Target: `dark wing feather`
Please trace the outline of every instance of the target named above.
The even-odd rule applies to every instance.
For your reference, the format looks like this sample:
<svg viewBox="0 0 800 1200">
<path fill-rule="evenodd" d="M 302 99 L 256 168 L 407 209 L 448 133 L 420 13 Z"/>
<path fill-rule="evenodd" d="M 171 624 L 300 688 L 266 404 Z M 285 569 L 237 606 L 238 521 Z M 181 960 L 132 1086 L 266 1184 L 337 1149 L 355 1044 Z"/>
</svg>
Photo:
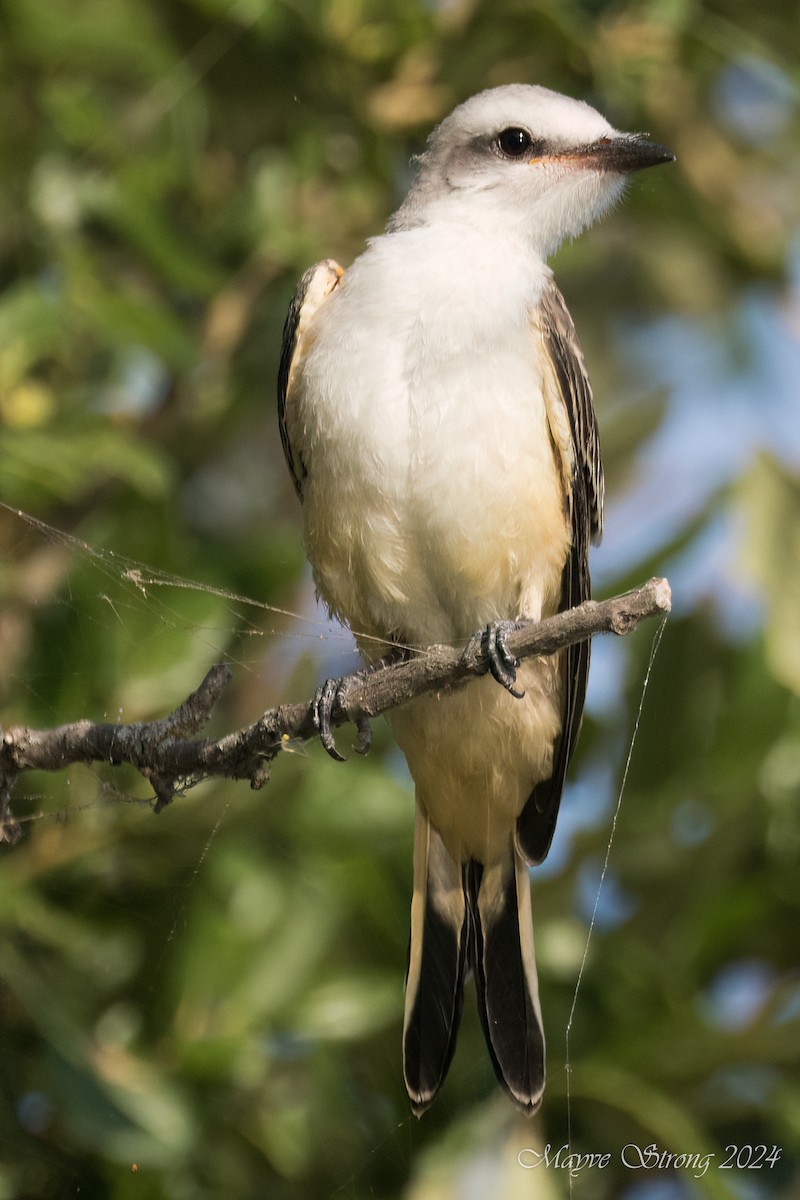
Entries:
<svg viewBox="0 0 800 1200">
<path fill-rule="evenodd" d="M 345 273 L 335 261 L 328 259 L 317 263 L 304 273 L 291 299 L 284 325 L 278 375 L 278 414 L 281 440 L 285 456 L 298 496 L 302 499 L 302 488 L 307 471 L 299 452 L 293 445 L 290 435 L 293 372 L 297 362 L 304 352 L 304 343 L 312 318 L 339 284 Z"/>
<path fill-rule="evenodd" d="M 571 549 L 562 575 L 560 610 L 571 608 L 590 598 L 591 592 L 588 559 L 590 542 L 598 543 L 602 534 L 604 484 L 598 432 L 591 391 L 582 353 L 570 315 L 555 283 L 551 281 L 541 301 L 540 318 L 543 338 L 568 415 L 573 447 L 571 490 L 569 501 L 572 537 Z M 590 653 L 590 642 L 581 642 L 562 652 L 562 731 L 554 747 L 553 770 L 551 777 L 537 785 L 519 818 L 518 837 L 520 848 L 530 862 L 541 862 L 547 855 L 554 831 L 567 768 L 579 733 L 587 682 Z"/>
</svg>

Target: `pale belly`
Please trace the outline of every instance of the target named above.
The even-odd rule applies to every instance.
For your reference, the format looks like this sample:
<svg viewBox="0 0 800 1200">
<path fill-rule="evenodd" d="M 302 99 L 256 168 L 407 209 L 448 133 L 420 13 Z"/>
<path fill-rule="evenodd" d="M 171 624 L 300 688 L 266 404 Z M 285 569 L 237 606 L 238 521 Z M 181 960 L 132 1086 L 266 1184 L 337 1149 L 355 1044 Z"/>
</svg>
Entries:
<svg viewBox="0 0 800 1200">
<path fill-rule="evenodd" d="M 307 547 L 320 594 L 352 628 L 367 658 L 381 657 L 390 641 L 420 646 L 443 642 L 464 643 L 491 620 L 546 616 L 558 608 L 563 567 L 569 548 L 569 531 L 543 405 L 531 400 L 530 388 L 524 404 L 488 407 L 471 400 L 439 416 L 436 437 L 420 422 L 403 447 L 405 459 L 399 463 L 394 442 L 374 462 L 338 451 L 325 460 L 332 473 L 318 472 L 304 499 Z M 526 697 L 518 701 L 488 676 L 453 694 L 425 696 L 389 716 L 417 787 L 417 796 L 456 861 L 475 858 L 485 863 L 504 856 L 517 817 L 536 783 L 550 775 L 553 743 L 560 730 L 560 687 L 557 659 L 526 661 L 519 670 L 519 685 Z"/>
<path fill-rule="evenodd" d="M 500 390 L 490 370 L 456 373 L 441 386 L 446 399 L 437 404 L 423 388 L 425 407 L 406 394 L 394 409 L 356 412 L 349 423 L 339 412 L 325 430 L 325 454 L 316 454 L 304 498 L 306 547 L 320 595 L 356 634 L 418 645 L 466 639 L 489 620 L 540 616 L 556 610 L 570 538 L 561 479 L 555 460 L 544 406 L 535 377 L 523 362 Z M 363 641 L 366 654 L 375 658 L 384 651 Z"/>
<path fill-rule="evenodd" d="M 532 330 L 503 328 L 495 343 L 486 335 L 478 355 L 471 346 L 443 362 L 426 359 L 426 344 L 411 331 L 393 340 L 389 327 L 380 342 L 383 357 L 376 365 L 373 342 L 360 337 L 357 322 L 347 317 L 337 329 L 338 364 L 346 360 L 346 371 L 331 369 L 325 343 L 312 356 L 310 386 L 300 389 L 295 431 L 309 463 L 303 503 L 306 547 L 320 595 L 354 632 L 367 658 L 379 658 L 393 642 L 422 647 L 439 642 L 462 643 L 492 620 L 545 616 L 557 610 L 570 535 L 564 500 L 562 465 L 556 461 Z M 418 799 L 456 860 L 474 858 L 485 863 L 506 856 L 515 821 L 536 783 L 550 775 L 553 743 L 560 730 L 560 684 L 556 659 L 525 662 L 518 673 L 525 698 L 517 701 L 490 677 L 476 680 L 454 694 L 421 697 L 389 717 L 416 784 Z"/>
<path fill-rule="evenodd" d="M 517 672 L 517 687 L 525 692 L 523 699 L 515 699 L 488 675 L 470 682 L 461 690 L 445 695 L 429 694 L 395 711 L 388 717 L 398 742 L 404 752 L 416 786 L 417 802 L 424 808 L 455 861 L 477 860 L 485 864 L 505 858 L 516 821 L 537 782 L 551 775 L 553 744 L 561 728 L 559 679 L 557 658 L 525 661 Z"/>
</svg>

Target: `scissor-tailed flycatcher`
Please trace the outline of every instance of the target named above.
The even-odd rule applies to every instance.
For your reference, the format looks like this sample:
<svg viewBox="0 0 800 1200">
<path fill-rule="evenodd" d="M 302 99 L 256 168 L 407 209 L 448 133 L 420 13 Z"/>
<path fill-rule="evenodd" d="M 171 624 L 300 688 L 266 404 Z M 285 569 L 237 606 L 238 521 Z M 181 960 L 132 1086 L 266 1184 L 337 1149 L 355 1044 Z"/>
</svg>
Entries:
<svg viewBox="0 0 800 1200">
<path fill-rule="evenodd" d="M 422 1113 L 442 1084 L 455 1048 L 466 968 L 474 971 L 481 1019 L 497 1077 L 524 1113 L 537 1111 L 544 1088 L 544 1045 L 534 953 L 528 864 L 542 861 L 550 846 L 566 770 L 579 731 L 590 651 L 580 644 L 550 658 L 514 663 L 503 644 L 509 621 L 545 617 L 589 598 L 588 547 L 602 533 L 603 475 L 590 387 L 572 321 L 545 260 L 561 243 L 602 215 L 622 193 L 627 173 L 673 159 L 671 152 L 641 136 L 619 133 L 593 108 L 543 88 L 519 85 L 482 92 L 457 108 L 432 134 L 405 203 L 346 273 L 330 259 L 308 270 L 296 290 L 286 322 L 279 383 L 280 425 L 286 457 L 303 505 L 305 542 L 319 593 L 335 615 L 350 624 L 368 660 L 378 658 L 388 642 L 406 646 L 465 641 L 483 626 L 493 674 L 449 695 L 422 697 L 393 712 L 390 720 L 416 785 L 414 877 L 404 1031 L 404 1071 L 413 1110 Z"/>
</svg>

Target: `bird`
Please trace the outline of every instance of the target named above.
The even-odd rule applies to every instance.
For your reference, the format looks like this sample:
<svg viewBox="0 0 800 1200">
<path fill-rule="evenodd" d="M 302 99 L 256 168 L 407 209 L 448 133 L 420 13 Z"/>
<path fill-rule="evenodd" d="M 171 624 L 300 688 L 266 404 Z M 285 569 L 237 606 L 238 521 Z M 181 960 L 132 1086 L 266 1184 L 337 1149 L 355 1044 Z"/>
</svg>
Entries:
<svg viewBox="0 0 800 1200">
<path fill-rule="evenodd" d="M 350 628 L 368 665 L 438 643 L 471 644 L 477 636 L 490 669 L 459 690 L 417 697 L 388 715 L 415 785 L 413 888 L 403 1030 L 403 1072 L 412 1112 L 421 1116 L 439 1092 L 453 1058 L 468 973 L 474 977 L 481 1025 L 497 1080 L 520 1111 L 531 1116 L 541 1105 L 545 1082 L 545 1045 L 534 950 L 530 869 L 549 853 L 566 773 L 581 721 L 589 663 L 588 642 L 519 664 L 505 646 L 510 628 L 578 605 L 590 596 L 588 548 L 602 533 L 604 481 L 592 394 L 577 333 L 547 261 L 564 239 L 575 237 L 618 201 L 632 172 L 674 160 L 671 151 L 644 135 L 619 132 L 589 104 L 536 85 L 511 84 L 482 91 L 463 102 L 431 132 L 403 203 L 347 270 L 331 258 L 312 266 L 300 280 L 286 316 L 278 376 L 279 425 L 284 454 L 302 506 L 304 541 L 316 589 L 332 615 Z M 315 712 L 324 744 L 338 758 L 329 727 L 335 680 L 318 691 Z"/>
</svg>

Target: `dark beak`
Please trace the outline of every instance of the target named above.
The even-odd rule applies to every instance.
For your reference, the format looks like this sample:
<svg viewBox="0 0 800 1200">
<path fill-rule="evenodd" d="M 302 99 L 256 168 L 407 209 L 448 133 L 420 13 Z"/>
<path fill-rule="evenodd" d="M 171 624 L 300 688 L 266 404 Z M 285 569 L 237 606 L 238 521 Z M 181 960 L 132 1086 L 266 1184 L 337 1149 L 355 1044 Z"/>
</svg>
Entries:
<svg viewBox="0 0 800 1200">
<path fill-rule="evenodd" d="M 675 160 L 675 156 L 669 149 L 637 133 L 613 138 L 604 138 L 589 146 L 580 148 L 575 152 L 589 167 L 613 173 L 625 174 Z"/>
</svg>

